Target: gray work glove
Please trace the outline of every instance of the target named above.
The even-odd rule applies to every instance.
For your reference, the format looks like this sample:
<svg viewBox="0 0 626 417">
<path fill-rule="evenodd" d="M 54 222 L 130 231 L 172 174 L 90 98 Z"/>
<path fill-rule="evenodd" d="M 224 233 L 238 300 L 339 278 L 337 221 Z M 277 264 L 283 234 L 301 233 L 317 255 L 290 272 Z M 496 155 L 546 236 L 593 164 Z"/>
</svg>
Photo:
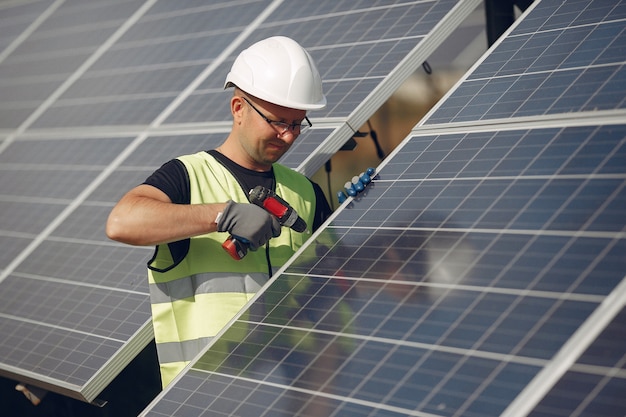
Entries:
<svg viewBox="0 0 626 417">
<path fill-rule="evenodd" d="M 230 200 L 217 221 L 217 230 L 220 232 L 229 232 L 232 236 L 249 244 L 249 248 L 253 251 L 264 245 L 270 238 L 279 236 L 281 232 L 281 226 L 277 218 L 258 206 L 253 204 L 239 203 Z"/>
</svg>

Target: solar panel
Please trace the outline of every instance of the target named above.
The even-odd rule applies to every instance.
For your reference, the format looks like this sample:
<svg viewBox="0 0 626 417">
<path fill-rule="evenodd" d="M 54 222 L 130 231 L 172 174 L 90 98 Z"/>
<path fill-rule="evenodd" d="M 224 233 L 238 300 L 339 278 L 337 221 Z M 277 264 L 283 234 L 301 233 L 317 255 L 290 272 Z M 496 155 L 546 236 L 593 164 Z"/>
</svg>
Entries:
<svg viewBox="0 0 626 417">
<path fill-rule="evenodd" d="M 151 248 L 132 248 L 106 240 L 103 229 L 108 212 L 125 191 L 142 181 L 162 163 L 175 156 L 217 146 L 231 128 L 227 102 L 230 93 L 221 88 L 225 75 L 238 52 L 260 38 L 279 34 L 293 37 L 311 52 L 320 69 L 330 104 L 326 110 L 312 115 L 314 126 L 285 157 L 284 164 L 308 174 L 318 169 L 480 2 L 476 0 L 456 1 L 450 0 L 329 2 L 248 0 L 218 2 L 137 0 L 41 1 L 11 2 L 0 6 L 0 93 L 4 99 L 0 106 L 0 169 L 3 179 L 0 188 L 0 241 L 5 249 L 0 257 L 0 329 L 5 336 L 0 343 L 0 374 L 90 403 L 152 338 L 144 262 L 151 256 Z"/>
<path fill-rule="evenodd" d="M 178 415 L 481 416 L 613 416 L 626 414 L 624 397 L 626 344 L 621 334 L 626 326 L 626 217 L 626 115 L 621 99 L 603 101 L 609 90 L 585 89 L 585 73 L 593 72 L 599 55 L 612 75 L 603 79 L 608 85 L 623 76 L 623 54 L 612 48 L 613 38 L 603 38 L 606 53 L 590 48 L 571 70 L 560 55 L 548 65 L 542 54 L 551 44 L 556 51 L 564 35 L 576 46 L 606 27 L 619 39 L 626 26 L 618 11 L 626 9 L 626 2 L 564 2 L 536 1 L 518 24 L 473 69 L 380 166 L 376 178 L 363 194 L 345 203 L 330 220 L 190 367 L 142 413 L 147 416 Z M 543 69 L 515 75 L 497 91 L 485 86 L 504 80 L 493 72 L 492 61 L 500 69 L 521 55 L 528 64 L 543 60 Z M 511 43 L 530 38 L 547 40 L 543 48 L 514 49 Z M 554 106 L 563 97 L 577 96 L 579 103 L 603 102 L 601 109 L 573 103 L 572 107 Z M 560 74 L 572 70 L 579 75 L 568 83 L 541 88 Z M 624 98 L 625 84 L 616 82 L 611 96 Z M 517 81 L 527 77 L 540 79 L 524 88 Z"/>
<path fill-rule="evenodd" d="M 536 17 L 521 24 L 514 33 L 502 40 L 497 49 L 487 56 L 462 84 L 447 98 L 445 107 L 441 107 L 425 122 L 429 124 L 483 120 L 499 118 L 547 115 L 577 112 L 622 109 L 626 106 L 626 100 L 623 94 L 623 86 L 626 81 L 623 60 L 616 58 L 623 55 L 623 46 L 626 42 L 626 34 L 623 29 L 623 20 L 626 16 L 626 10 L 620 2 L 609 3 L 600 1 L 583 2 L 573 1 L 563 5 L 548 6 L 535 13 Z"/>
</svg>

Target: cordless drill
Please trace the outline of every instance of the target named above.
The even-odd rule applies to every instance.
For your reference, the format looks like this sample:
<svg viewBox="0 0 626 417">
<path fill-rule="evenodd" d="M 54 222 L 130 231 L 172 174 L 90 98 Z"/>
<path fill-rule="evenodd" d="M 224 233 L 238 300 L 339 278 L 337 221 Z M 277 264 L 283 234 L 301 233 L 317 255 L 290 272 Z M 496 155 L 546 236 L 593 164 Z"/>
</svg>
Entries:
<svg viewBox="0 0 626 417">
<path fill-rule="evenodd" d="M 289 227 L 295 231 L 302 233 L 307 229 L 307 224 L 288 203 L 271 190 L 261 186 L 257 186 L 249 192 L 249 198 L 250 202 L 264 209 L 272 215 L 276 217 L 281 225 Z M 221 246 L 230 254 L 233 259 L 238 260 L 242 259 L 247 254 L 248 248 L 248 242 L 244 240 L 230 236 Z"/>
</svg>

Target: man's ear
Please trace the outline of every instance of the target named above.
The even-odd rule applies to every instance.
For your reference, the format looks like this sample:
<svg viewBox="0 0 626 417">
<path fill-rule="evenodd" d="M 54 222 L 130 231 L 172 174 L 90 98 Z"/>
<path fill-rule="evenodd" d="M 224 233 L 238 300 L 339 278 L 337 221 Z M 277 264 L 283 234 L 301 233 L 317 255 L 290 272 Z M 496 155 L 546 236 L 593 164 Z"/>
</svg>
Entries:
<svg viewBox="0 0 626 417">
<path fill-rule="evenodd" d="M 237 96 L 233 96 L 230 101 L 231 113 L 233 115 L 233 119 L 235 123 L 239 123 L 243 117 L 243 106 L 244 108 L 243 100 L 241 97 Z"/>
</svg>

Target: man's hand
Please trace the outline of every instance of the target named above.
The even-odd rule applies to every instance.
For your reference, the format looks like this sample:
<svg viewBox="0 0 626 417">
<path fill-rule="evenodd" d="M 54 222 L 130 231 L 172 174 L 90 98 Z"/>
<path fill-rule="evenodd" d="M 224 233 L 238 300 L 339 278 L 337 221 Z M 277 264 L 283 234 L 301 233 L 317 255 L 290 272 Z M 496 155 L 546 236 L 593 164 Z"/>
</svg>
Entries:
<svg viewBox="0 0 626 417">
<path fill-rule="evenodd" d="M 245 239 L 249 244 L 250 249 L 254 251 L 265 244 L 270 238 L 279 236 L 281 232 L 281 226 L 277 218 L 273 216 L 263 209 L 253 204 L 247 204 L 237 203 L 231 200 L 227 205 L 217 220 L 217 230 L 220 232 L 228 232 L 236 238 Z"/>
</svg>

